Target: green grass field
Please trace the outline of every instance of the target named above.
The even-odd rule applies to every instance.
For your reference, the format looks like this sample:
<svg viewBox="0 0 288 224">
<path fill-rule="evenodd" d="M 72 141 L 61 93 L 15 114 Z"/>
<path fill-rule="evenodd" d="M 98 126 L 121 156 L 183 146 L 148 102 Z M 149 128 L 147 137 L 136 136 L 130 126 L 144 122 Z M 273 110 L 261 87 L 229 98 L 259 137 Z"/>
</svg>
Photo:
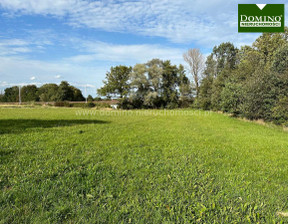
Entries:
<svg viewBox="0 0 288 224">
<path fill-rule="evenodd" d="M 242 121 L 222 114 L 193 111 L 171 111 L 175 114 L 163 114 L 157 116 L 154 112 L 134 111 L 125 115 L 107 111 L 98 112 L 93 115 L 76 115 L 77 109 L 35 108 L 17 109 L 1 108 L 0 116 L 0 223 L 168 223 L 269 223 L 288 222 L 288 218 L 278 216 L 277 212 L 288 212 L 288 133 L 277 127 L 270 127 Z"/>
</svg>

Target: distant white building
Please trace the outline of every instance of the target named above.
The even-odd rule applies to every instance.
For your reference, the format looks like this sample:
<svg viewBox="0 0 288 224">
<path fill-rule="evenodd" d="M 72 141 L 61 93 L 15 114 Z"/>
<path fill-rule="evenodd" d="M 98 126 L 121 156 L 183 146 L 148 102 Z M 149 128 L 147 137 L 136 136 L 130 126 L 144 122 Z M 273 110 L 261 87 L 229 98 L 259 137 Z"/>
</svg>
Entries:
<svg viewBox="0 0 288 224">
<path fill-rule="evenodd" d="M 118 105 L 116 104 L 112 104 L 111 107 L 116 110 L 118 109 Z"/>
</svg>

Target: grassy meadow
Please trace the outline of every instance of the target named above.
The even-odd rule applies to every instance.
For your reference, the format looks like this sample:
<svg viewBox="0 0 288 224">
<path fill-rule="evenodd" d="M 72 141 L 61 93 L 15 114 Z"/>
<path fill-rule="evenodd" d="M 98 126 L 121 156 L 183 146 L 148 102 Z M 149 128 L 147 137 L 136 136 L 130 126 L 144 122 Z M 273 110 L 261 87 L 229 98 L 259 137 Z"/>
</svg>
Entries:
<svg viewBox="0 0 288 224">
<path fill-rule="evenodd" d="M 288 209 L 288 133 L 283 131 L 280 127 L 266 126 L 240 120 L 221 114 L 189 110 L 161 111 L 139 111 L 125 112 L 86 110 L 71 108 L 1 108 L 0 116 L 0 223 L 218 223 L 288 223 L 288 218 L 284 217 Z M 79 111 L 94 114 L 80 115 Z"/>
</svg>

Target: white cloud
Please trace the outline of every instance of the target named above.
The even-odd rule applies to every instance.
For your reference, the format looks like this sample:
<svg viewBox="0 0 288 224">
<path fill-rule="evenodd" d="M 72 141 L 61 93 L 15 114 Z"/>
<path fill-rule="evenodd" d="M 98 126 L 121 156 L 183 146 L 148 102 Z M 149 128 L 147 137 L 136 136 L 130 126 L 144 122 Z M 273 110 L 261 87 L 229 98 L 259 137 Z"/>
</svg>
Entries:
<svg viewBox="0 0 288 224">
<path fill-rule="evenodd" d="M 200 0 L 164 0 L 158 1 L 150 0 L 128 1 L 104 0 L 106 1 L 70 0 L 0 0 L 0 6 L 10 12 L 16 12 L 19 14 L 31 14 L 50 15 L 65 18 L 65 22 L 73 26 L 99 29 L 107 31 L 131 33 L 148 36 L 157 36 L 166 38 L 173 42 L 183 42 L 190 43 L 194 42 L 211 47 L 224 41 L 228 41 L 232 39 L 237 43 L 251 41 L 255 39 L 255 35 L 251 35 L 247 38 L 237 32 L 237 9 L 238 3 L 251 3 L 247 0 L 241 0 L 237 2 L 220 0 L 212 0 L 208 2 Z"/>
<path fill-rule="evenodd" d="M 71 85 L 72 85 L 83 88 L 83 89 L 88 88 L 95 88 L 95 86 L 90 84 L 83 84 L 75 83 L 71 83 Z"/>
<path fill-rule="evenodd" d="M 8 84 L 6 81 L 0 81 L 0 87 L 6 87 Z"/>
<path fill-rule="evenodd" d="M 53 62 L 45 62 L 37 60 L 28 59 L 23 57 L 16 56 L 2 57 L 0 55 L 0 76 L 2 80 L 7 80 L 10 82 L 6 84 L 10 86 L 14 83 L 29 83 L 27 79 L 31 74 L 37 74 L 37 84 L 51 83 L 55 83 L 55 76 L 62 78 L 63 77 L 57 74 L 63 74 L 67 81 L 72 82 L 80 83 L 84 80 L 86 80 L 85 82 L 98 87 L 100 86 L 105 76 L 105 72 L 109 70 L 109 66 L 84 66 L 73 63 L 61 61 Z"/>
<path fill-rule="evenodd" d="M 50 43 L 46 40 L 36 40 L 37 38 L 42 39 L 38 37 L 40 36 L 28 35 L 30 36 L 26 39 L 0 39 L 0 56 L 18 55 L 25 54 L 33 52 L 40 52 L 44 50 L 46 45 L 50 45 L 53 43 Z M 45 35 L 42 36 L 45 37 Z"/>
<path fill-rule="evenodd" d="M 26 41 L 18 39 L 3 39 L 1 40 L 0 41 L 0 56 L 7 55 L 15 55 L 21 53 L 26 53 L 31 52 L 31 51 L 28 46 L 28 44 Z"/>
<path fill-rule="evenodd" d="M 120 63 L 126 65 L 131 66 L 137 63 L 144 63 L 154 58 L 159 58 L 165 60 L 170 60 L 175 64 L 183 63 L 182 57 L 183 49 L 163 46 L 154 44 L 139 44 L 129 45 L 113 44 L 97 41 L 89 41 L 75 38 L 65 37 L 61 38 L 67 48 L 75 50 L 74 56 L 64 58 L 60 58 L 49 61 L 31 59 L 32 55 L 34 59 L 37 51 L 31 40 L 36 38 L 32 35 L 30 39 L 22 40 L 20 39 L 0 40 L 0 77 L 9 81 L 9 83 L 17 83 L 21 81 L 23 83 L 27 82 L 27 76 L 33 82 L 36 78 L 30 74 L 37 74 L 37 79 L 40 83 L 51 82 L 55 82 L 55 79 L 63 79 L 69 81 L 90 80 L 97 86 L 101 85 L 106 73 L 111 67 Z M 32 54 L 25 54 L 29 51 Z M 51 36 L 55 35 L 51 31 Z M 27 47 L 27 51 L 23 50 Z M 42 34 L 45 36 L 45 32 Z"/>
<path fill-rule="evenodd" d="M 78 0 L 44 0 L 40 1 L 34 0 L 1 0 L 0 5 L 4 8 L 10 10 L 27 14 L 32 14 L 32 13 L 48 15 L 46 14 L 57 15 L 59 15 L 57 16 L 63 15 L 69 11 L 70 7 L 78 2 L 76 1 Z"/>
<path fill-rule="evenodd" d="M 98 41 L 94 42 L 77 40 L 76 45 L 80 46 L 81 50 L 87 52 L 85 54 L 78 55 L 65 59 L 76 63 L 82 63 L 96 61 L 102 61 L 132 63 L 143 63 L 154 58 L 159 58 L 165 60 L 170 60 L 174 63 L 178 64 L 182 62 L 182 54 L 185 49 L 168 47 L 154 44 L 123 45 L 115 44 L 111 44 L 103 42 Z"/>
<path fill-rule="evenodd" d="M 37 78 L 37 79 L 40 83 L 55 82 L 55 79 L 63 79 L 64 76 L 69 81 L 76 82 L 82 80 L 88 80 L 90 87 L 100 87 L 107 71 L 113 66 L 120 63 L 126 65 L 133 65 L 137 63 L 144 63 L 154 58 L 159 58 L 163 60 L 170 60 L 175 64 L 183 63 L 182 54 L 184 50 L 180 48 L 175 48 L 158 45 L 120 45 L 101 42 L 83 41 L 79 39 L 74 39 L 71 45 L 78 45 L 86 54 L 66 58 L 52 62 L 47 62 L 29 59 L 28 56 L 19 56 L 7 55 L 0 57 L 0 77 L 5 78 L 11 82 L 26 82 L 25 77 L 29 76 L 29 74 L 37 74 Z M 33 82 L 36 78 L 35 76 L 34 76 L 29 79 Z"/>
<path fill-rule="evenodd" d="M 29 44 L 25 41 L 20 39 L 3 39 L 2 41 L 1 39 L 0 46 L 26 46 Z"/>
</svg>

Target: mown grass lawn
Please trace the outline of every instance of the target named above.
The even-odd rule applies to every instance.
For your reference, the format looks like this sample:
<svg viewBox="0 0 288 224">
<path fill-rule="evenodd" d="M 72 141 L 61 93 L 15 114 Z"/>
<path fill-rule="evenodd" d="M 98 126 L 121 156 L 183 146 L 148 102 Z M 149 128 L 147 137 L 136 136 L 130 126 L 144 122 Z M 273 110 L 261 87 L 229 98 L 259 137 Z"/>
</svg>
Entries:
<svg viewBox="0 0 288 224">
<path fill-rule="evenodd" d="M 76 115 L 77 109 L 36 108 L 32 109 L 7 109 L 0 109 L 0 223 L 174 223 L 258 223 L 288 222 L 288 218 L 279 216 L 275 213 L 288 211 L 288 133 L 276 127 L 268 127 L 235 119 L 222 114 L 188 111 L 184 114 L 173 114 L 138 113 L 134 111 L 126 115 L 116 116 L 114 112 L 103 112 L 85 116 Z"/>
</svg>

